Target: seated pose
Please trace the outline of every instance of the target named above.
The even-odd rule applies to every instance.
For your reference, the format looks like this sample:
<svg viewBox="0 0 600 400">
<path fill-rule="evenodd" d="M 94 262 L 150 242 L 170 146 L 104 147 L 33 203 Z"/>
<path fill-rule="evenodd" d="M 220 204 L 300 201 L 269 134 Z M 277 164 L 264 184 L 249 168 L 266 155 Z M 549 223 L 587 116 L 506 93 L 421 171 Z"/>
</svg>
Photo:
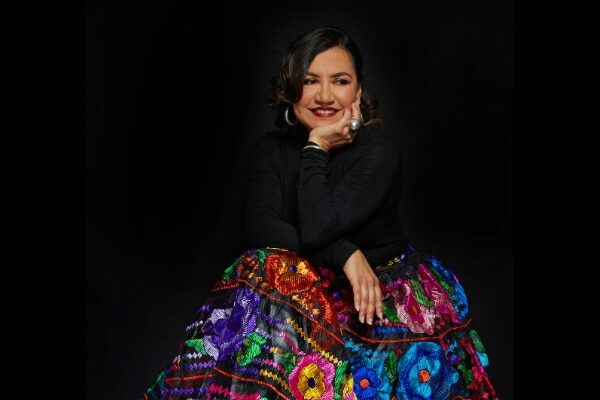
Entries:
<svg viewBox="0 0 600 400">
<path fill-rule="evenodd" d="M 256 400 L 297 399 L 497 399 L 485 368 L 489 362 L 482 342 L 472 325 L 465 293 L 455 275 L 432 256 L 420 252 L 408 244 L 399 222 L 400 176 L 400 152 L 395 142 L 387 138 L 377 113 L 376 101 L 367 94 L 363 77 L 363 61 L 355 43 L 339 28 L 326 27 L 304 34 L 291 43 L 281 61 L 278 75 L 272 81 L 273 91 L 269 106 L 277 112 L 276 131 L 266 133 L 256 143 L 251 154 L 245 220 L 248 247 L 223 273 L 193 322 L 186 327 L 186 335 L 174 359 L 145 392 L 145 399 L 233 399 Z"/>
</svg>

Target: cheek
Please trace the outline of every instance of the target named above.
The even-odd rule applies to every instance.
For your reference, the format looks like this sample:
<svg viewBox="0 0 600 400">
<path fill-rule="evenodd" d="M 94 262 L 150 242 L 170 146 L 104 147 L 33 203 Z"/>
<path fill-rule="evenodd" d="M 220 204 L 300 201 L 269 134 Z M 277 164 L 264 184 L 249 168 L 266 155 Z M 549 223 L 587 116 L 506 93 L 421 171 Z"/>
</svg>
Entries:
<svg viewBox="0 0 600 400">
<path fill-rule="evenodd" d="M 346 90 L 339 94 L 339 101 L 345 106 L 350 107 L 350 106 L 357 98 L 357 91 L 353 89 L 349 90 Z"/>
<path fill-rule="evenodd" d="M 315 97 L 316 91 L 314 88 L 309 86 L 310 87 L 305 87 L 303 90 L 302 95 L 299 101 L 300 104 L 305 106 L 311 103 L 312 99 Z"/>
</svg>

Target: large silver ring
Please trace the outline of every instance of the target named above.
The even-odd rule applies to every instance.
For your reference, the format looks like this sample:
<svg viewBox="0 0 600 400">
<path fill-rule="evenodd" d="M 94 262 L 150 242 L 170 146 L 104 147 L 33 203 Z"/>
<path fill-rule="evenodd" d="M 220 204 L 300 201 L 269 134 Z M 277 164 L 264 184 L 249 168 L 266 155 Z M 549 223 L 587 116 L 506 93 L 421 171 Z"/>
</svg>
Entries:
<svg viewBox="0 0 600 400">
<path fill-rule="evenodd" d="M 348 124 L 348 127 L 350 131 L 355 133 L 359 131 L 363 125 L 363 123 L 360 119 L 352 118 L 351 118 Z"/>
</svg>

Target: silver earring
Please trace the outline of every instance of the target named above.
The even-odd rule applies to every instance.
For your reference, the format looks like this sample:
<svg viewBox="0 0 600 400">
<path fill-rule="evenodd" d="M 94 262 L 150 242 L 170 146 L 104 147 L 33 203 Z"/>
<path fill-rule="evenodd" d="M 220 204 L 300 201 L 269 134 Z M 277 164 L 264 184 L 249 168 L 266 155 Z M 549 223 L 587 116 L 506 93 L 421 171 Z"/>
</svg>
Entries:
<svg viewBox="0 0 600 400">
<path fill-rule="evenodd" d="M 285 109 L 284 114 L 284 118 L 286 123 L 290 126 L 295 126 L 297 121 L 293 123 L 290 121 L 289 116 L 289 112 L 290 106 L 289 106 Z"/>
</svg>

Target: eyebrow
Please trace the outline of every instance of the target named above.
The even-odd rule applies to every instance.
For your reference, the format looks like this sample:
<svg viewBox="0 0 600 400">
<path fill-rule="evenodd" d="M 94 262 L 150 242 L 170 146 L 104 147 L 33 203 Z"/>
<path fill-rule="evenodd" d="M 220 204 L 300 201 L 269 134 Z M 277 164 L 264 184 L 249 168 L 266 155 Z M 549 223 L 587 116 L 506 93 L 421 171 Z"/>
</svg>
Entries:
<svg viewBox="0 0 600 400">
<path fill-rule="evenodd" d="M 339 72 L 332 74 L 330 77 L 334 78 L 346 75 L 351 78 L 352 78 L 352 75 L 346 72 Z M 307 71 L 307 76 L 311 76 L 318 77 L 319 75 L 315 73 L 309 71 L 308 73 Z"/>
</svg>

